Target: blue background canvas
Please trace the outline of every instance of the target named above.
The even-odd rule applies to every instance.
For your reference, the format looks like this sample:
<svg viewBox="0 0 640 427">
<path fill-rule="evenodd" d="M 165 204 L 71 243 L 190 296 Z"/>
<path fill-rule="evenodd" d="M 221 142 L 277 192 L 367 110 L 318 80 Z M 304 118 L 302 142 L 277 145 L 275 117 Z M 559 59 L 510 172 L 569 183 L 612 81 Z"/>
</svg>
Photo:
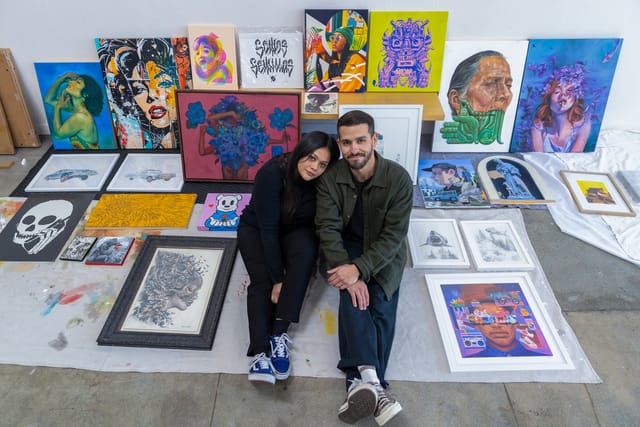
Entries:
<svg viewBox="0 0 640 427">
<path fill-rule="evenodd" d="M 95 79 L 102 89 L 103 97 L 103 108 L 100 114 L 94 118 L 98 129 L 99 139 L 99 149 L 112 149 L 116 148 L 115 142 L 106 95 L 104 88 L 104 82 L 99 62 L 49 62 L 47 63 L 36 63 L 34 64 L 39 85 L 39 89 L 43 102 L 49 128 L 52 135 L 53 113 L 53 109 L 44 103 L 44 99 L 51 85 L 62 75 L 69 72 L 88 75 Z M 56 139 L 52 137 L 53 145 L 55 149 L 73 149 L 68 138 L 60 139 Z"/>
<path fill-rule="evenodd" d="M 616 66 L 622 45 L 622 39 L 611 39 L 531 39 L 529 45 L 511 144 L 510 151 L 515 152 L 531 151 L 531 129 L 536 111 L 541 102 L 543 89 L 547 80 L 554 71 L 564 66 L 573 66 L 578 63 L 583 64 L 585 80 L 582 87 L 584 93 L 585 107 L 590 109 L 592 127 L 584 152 L 594 152 Z"/>
</svg>

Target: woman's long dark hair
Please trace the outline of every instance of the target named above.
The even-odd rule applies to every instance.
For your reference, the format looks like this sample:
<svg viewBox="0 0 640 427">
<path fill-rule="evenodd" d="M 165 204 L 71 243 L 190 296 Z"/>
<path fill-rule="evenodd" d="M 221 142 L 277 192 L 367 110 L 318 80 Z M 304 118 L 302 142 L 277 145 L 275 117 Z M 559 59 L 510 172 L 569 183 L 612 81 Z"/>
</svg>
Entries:
<svg viewBox="0 0 640 427">
<path fill-rule="evenodd" d="M 330 155 L 330 164 L 338 160 L 340 153 L 335 139 L 330 135 L 324 132 L 318 131 L 313 131 L 302 136 L 301 140 L 296 146 L 292 152 L 284 154 L 280 160 L 280 165 L 285 171 L 283 186 L 283 192 L 281 200 L 281 218 L 283 222 L 290 222 L 295 214 L 297 202 L 300 198 L 301 192 L 306 191 L 316 191 L 313 185 L 307 186 L 299 184 L 306 182 L 299 175 L 297 167 L 299 160 L 303 159 L 318 149 L 325 147 L 329 149 Z"/>
</svg>

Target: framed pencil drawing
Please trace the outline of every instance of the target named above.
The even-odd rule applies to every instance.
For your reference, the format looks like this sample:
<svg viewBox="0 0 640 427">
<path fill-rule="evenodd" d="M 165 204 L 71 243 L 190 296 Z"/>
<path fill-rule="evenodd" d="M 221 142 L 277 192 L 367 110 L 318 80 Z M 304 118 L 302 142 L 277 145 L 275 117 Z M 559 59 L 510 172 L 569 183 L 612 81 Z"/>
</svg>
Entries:
<svg viewBox="0 0 640 427">
<path fill-rule="evenodd" d="M 130 273 L 98 338 L 98 345 L 109 345 L 195 349 L 211 349 L 233 265 L 237 248 L 236 239 L 202 237 L 149 235 Z"/>
<path fill-rule="evenodd" d="M 73 191 L 82 192 L 97 192 L 101 190 L 112 169 L 121 154 L 92 154 L 79 153 L 75 154 L 52 154 L 36 174 L 29 184 L 25 188 L 25 192 L 68 192 Z"/>
<path fill-rule="evenodd" d="M 459 222 L 478 271 L 489 270 L 520 270 L 533 269 L 534 265 L 511 221 L 507 220 L 465 220 Z"/>
<path fill-rule="evenodd" d="M 414 268 L 468 268 L 470 264 L 458 226 L 455 219 L 438 219 L 412 218 L 410 222 L 408 236 L 409 245 Z"/>
<path fill-rule="evenodd" d="M 423 106 L 419 104 L 395 105 L 348 105 L 339 105 L 339 116 L 353 110 L 361 110 L 371 115 L 375 121 L 375 129 L 378 141 L 376 151 L 386 158 L 397 162 L 406 169 L 414 183 L 417 181 L 417 176 L 422 120 L 422 112 Z"/>
<path fill-rule="evenodd" d="M 143 154 L 137 153 L 129 153 L 127 155 L 107 187 L 107 191 L 128 192 L 180 192 L 184 183 L 181 158 L 180 154 L 160 154 L 153 152 Z"/>
<path fill-rule="evenodd" d="M 426 274 L 425 277 L 451 372 L 541 370 L 573 370 L 574 365 L 532 283 L 527 272 L 505 272 L 504 273 Z"/>
<path fill-rule="evenodd" d="M 607 173 L 593 172 L 585 172 L 561 170 L 560 174 L 580 212 L 584 213 L 606 215 L 635 216 L 636 214 L 627 198 L 611 174 Z"/>
</svg>

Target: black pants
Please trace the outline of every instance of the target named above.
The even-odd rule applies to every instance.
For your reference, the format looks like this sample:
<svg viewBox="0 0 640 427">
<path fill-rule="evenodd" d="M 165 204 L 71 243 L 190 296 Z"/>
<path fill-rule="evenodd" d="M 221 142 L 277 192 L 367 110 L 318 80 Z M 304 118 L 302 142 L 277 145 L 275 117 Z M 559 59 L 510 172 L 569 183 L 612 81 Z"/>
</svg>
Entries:
<svg viewBox="0 0 640 427">
<path fill-rule="evenodd" d="M 345 290 L 340 290 L 339 321 L 339 346 L 341 358 L 337 367 L 346 373 L 347 387 L 352 379 L 360 377 L 357 367 L 361 365 L 370 365 L 375 367 L 382 385 L 386 387 L 385 374 L 395 332 L 396 316 L 399 292 L 395 292 L 390 300 L 385 300 L 385 294 L 382 288 L 373 278 L 368 284 L 370 304 L 366 310 L 361 310 L 353 306 L 349 293 Z"/>
<path fill-rule="evenodd" d="M 263 352 L 270 354 L 269 338 L 275 318 L 285 319 L 291 322 L 298 322 L 301 309 L 311 275 L 316 264 L 318 243 L 313 226 L 297 228 L 281 236 L 281 246 L 285 275 L 279 298 L 278 304 L 274 304 L 270 301 L 273 284 L 265 260 L 258 228 L 241 224 L 238 229 L 238 241 L 239 249 L 250 278 L 250 283 L 248 287 L 247 303 L 250 343 L 247 355 L 251 356 Z"/>
</svg>

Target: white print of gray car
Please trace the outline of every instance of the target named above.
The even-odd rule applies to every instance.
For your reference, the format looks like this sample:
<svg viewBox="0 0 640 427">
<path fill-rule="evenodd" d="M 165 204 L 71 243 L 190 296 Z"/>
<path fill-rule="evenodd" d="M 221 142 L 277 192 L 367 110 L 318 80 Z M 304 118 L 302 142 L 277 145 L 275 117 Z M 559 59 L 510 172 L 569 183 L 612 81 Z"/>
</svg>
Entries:
<svg viewBox="0 0 640 427">
<path fill-rule="evenodd" d="M 79 178 L 82 180 L 87 180 L 89 176 L 97 175 L 97 171 L 89 169 L 62 169 L 50 174 L 45 176 L 45 180 L 53 180 L 58 179 L 62 182 L 66 181 L 73 178 Z"/>
<path fill-rule="evenodd" d="M 147 169 L 137 173 L 130 173 L 125 176 L 131 180 L 138 178 L 146 180 L 147 182 L 151 182 L 157 180 L 161 180 L 168 181 L 176 176 L 176 173 L 164 172 L 160 171 L 162 170 L 151 169 Z"/>
</svg>

